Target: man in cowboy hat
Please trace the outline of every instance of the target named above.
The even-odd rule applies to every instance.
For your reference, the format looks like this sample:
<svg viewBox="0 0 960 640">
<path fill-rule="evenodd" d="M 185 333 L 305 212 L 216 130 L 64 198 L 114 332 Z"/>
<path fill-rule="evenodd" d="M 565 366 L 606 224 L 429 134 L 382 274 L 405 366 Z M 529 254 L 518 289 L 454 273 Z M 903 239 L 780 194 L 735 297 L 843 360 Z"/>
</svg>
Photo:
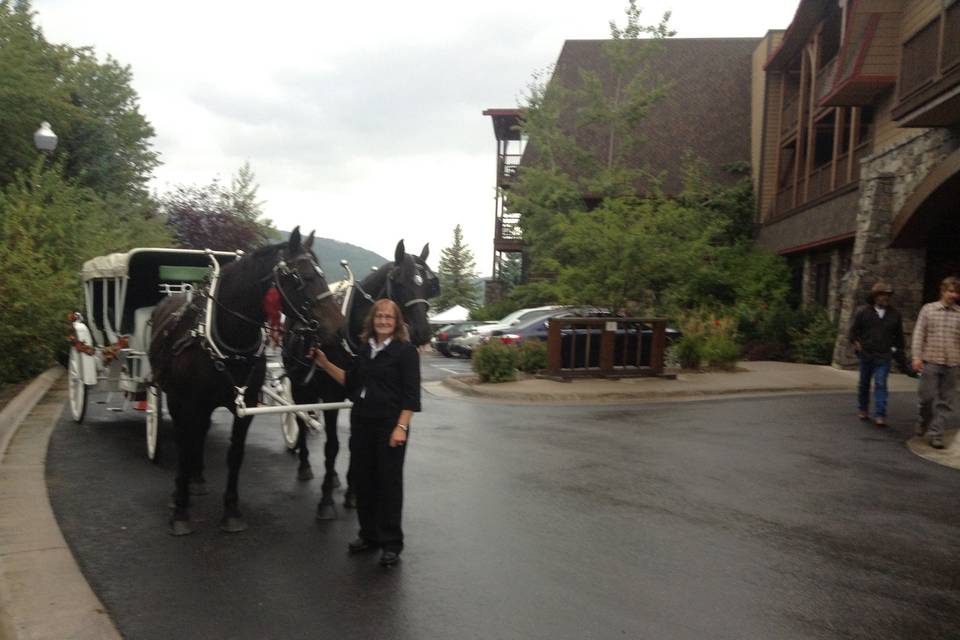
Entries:
<svg viewBox="0 0 960 640">
<path fill-rule="evenodd" d="M 865 305 L 858 309 L 853 318 L 849 331 L 849 339 L 859 356 L 858 415 L 861 420 L 869 420 L 870 383 L 873 379 L 875 404 L 874 419 L 877 427 L 886 427 L 887 381 L 894 358 L 904 349 L 904 337 L 901 314 L 889 304 L 893 291 L 892 287 L 884 282 L 877 282 L 872 288 Z"/>
</svg>

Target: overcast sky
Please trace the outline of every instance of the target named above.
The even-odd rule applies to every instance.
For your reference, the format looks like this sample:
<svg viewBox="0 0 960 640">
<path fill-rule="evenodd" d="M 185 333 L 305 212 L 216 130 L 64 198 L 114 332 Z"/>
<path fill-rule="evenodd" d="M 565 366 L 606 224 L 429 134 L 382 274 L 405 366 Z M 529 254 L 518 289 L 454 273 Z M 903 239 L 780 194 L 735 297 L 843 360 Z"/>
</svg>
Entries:
<svg viewBox="0 0 960 640">
<path fill-rule="evenodd" d="M 482 276 L 491 271 L 495 175 L 495 144 L 491 122 L 480 113 L 487 107 L 516 107 L 533 72 L 553 64 L 565 39 L 607 38 L 610 18 L 622 25 L 625 0 L 566 0 L 355 2 L 208 0 L 32 0 L 38 22 L 49 41 L 89 47 L 131 66 L 143 112 L 157 131 L 154 145 L 162 160 L 152 187 L 162 194 L 176 184 L 207 184 L 216 176 L 226 181 L 247 160 L 256 174 L 266 215 L 282 230 L 299 225 L 322 236 L 357 244 L 389 257 L 401 237 L 414 252 L 430 241 L 433 266 L 452 239 L 453 226 L 461 224 Z M 646 21 L 653 22 L 669 7 L 677 37 L 761 37 L 769 28 L 786 28 L 799 0 L 733 1 L 677 0 L 669 2 L 640 2 Z"/>
</svg>

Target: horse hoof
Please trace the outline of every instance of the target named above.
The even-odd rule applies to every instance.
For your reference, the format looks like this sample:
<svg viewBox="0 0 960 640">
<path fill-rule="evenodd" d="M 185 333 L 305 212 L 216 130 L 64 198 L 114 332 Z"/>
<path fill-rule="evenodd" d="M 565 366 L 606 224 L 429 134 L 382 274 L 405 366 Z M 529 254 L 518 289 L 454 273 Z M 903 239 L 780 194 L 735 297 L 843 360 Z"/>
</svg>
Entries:
<svg viewBox="0 0 960 640">
<path fill-rule="evenodd" d="M 226 517 L 221 521 L 220 528 L 223 532 L 236 533 L 244 531 L 249 527 L 241 517 Z"/>
<path fill-rule="evenodd" d="M 207 495 L 209 491 L 205 482 L 202 481 L 198 482 L 190 482 L 189 489 L 190 495 L 199 496 Z"/>
<path fill-rule="evenodd" d="M 298 470 L 297 479 L 300 481 L 308 481 L 314 478 L 314 475 L 311 467 L 306 467 Z"/>
<path fill-rule="evenodd" d="M 168 533 L 173 536 L 185 536 L 193 533 L 194 529 L 190 526 L 189 521 L 183 520 L 170 520 L 170 527 Z"/>
<path fill-rule="evenodd" d="M 344 498 L 343 506 L 348 509 L 356 509 L 356 496 L 348 490 Z"/>
<path fill-rule="evenodd" d="M 336 520 L 338 518 L 335 505 L 331 503 L 324 503 L 322 502 L 318 505 L 317 510 L 316 519 L 322 521 Z"/>
</svg>

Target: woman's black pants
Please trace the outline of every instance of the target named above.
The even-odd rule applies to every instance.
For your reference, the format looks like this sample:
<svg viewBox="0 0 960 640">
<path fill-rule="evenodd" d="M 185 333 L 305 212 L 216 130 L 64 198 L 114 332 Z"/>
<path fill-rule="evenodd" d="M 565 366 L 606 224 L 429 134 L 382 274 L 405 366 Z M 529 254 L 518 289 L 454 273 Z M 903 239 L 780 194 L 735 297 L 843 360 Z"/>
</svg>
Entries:
<svg viewBox="0 0 960 640">
<path fill-rule="evenodd" d="M 359 536 L 390 551 L 399 552 L 403 549 L 403 532 L 401 526 L 403 495 L 403 468 L 406 446 L 389 447 L 390 436 L 397 423 L 397 417 L 381 418 L 355 417 L 351 415 L 350 451 L 351 455 L 351 484 L 356 492 L 358 517 L 360 527 Z"/>
</svg>

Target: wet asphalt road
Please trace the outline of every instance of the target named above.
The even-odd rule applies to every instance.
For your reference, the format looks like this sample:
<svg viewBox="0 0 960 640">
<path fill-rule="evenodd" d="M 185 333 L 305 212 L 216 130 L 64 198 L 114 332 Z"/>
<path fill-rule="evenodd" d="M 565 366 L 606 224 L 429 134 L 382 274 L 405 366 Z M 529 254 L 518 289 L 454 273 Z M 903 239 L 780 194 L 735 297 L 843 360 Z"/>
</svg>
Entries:
<svg viewBox="0 0 960 640">
<path fill-rule="evenodd" d="M 93 404 L 82 427 L 63 419 L 52 437 L 47 469 L 49 491 L 60 525 L 88 580 L 125 636 L 133 639 L 252 638 L 674 638 L 960 638 L 960 472 L 917 459 L 905 449 L 913 397 L 894 394 L 891 411 L 894 427 L 881 431 L 850 418 L 852 396 L 825 395 L 630 406 L 509 406 L 424 394 L 424 412 L 415 418 L 406 468 L 405 550 L 400 567 L 382 570 L 375 555 L 348 557 L 345 547 L 356 531 L 353 513 L 341 509 L 339 521 L 320 523 L 312 519 L 321 481 L 296 482 L 294 459 L 285 452 L 276 418 L 259 417 L 253 426 L 241 479 L 241 500 L 251 529 L 236 535 L 218 531 L 228 429 L 227 412 L 218 412 L 207 450 L 209 494 L 194 501 L 195 535 L 177 539 L 166 535 L 167 502 L 173 478 L 171 437 L 163 442 L 158 466 L 145 462 L 141 416 L 108 412 Z M 424 357 L 424 380 L 434 378 L 427 368 L 444 360 Z M 323 440 L 317 435 L 311 445 L 319 454 Z M 347 456 L 337 462 L 343 476 Z"/>
</svg>

